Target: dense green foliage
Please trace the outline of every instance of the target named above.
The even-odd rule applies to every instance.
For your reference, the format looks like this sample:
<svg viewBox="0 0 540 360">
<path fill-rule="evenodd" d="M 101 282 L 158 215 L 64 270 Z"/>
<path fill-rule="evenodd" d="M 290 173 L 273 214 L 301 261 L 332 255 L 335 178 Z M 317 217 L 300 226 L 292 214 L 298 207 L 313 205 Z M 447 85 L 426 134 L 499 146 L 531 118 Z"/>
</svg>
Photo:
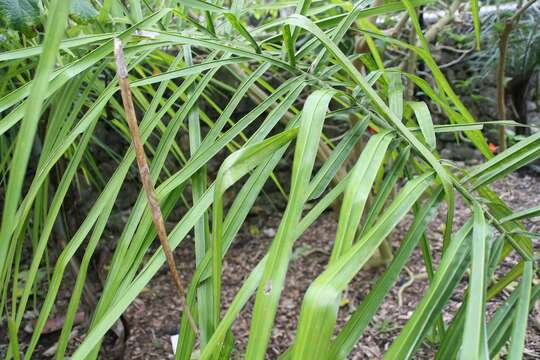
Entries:
<svg viewBox="0 0 540 360">
<path fill-rule="evenodd" d="M 269 342 L 294 243 L 322 212 L 339 200 L 339 221 L 328 266 L 311 284 L 303 300 L 295 341 L 283 358 L 308 359 L 343 359 L 351 352 L 417 245 L 423 250 L 431 281 L 416 310 L 384 356 L 388 359 L 411 358 L 427 336 L 437 342 L 438 358 L 482 359 L 495 357 L 506 345 L 510 359 L 521 358 L 529 308 L 540 295 L 540 286 L 532 286 L 534 256 L 531 237 L 520 221 L 538 214 L 538 208 L 513 213 L 490 188 L 490 184 L 540 157 L 540 132 L 527 137 L 494 156 L 482 131 L 486 124 L 477 121 L 458 97 L 433 58 L 417 17 L 417 8 L 429 2 L 422 0 L 388 1 L 374 5 L 372 1 L 292 1 L 264 2 L 241 0 L 205 2 L 197 0 L 171 1 L 105 0 L 101 3 L 82 0 L 50 0 L 43 9 L 41 2 L 0 0 L 4 42 L 0 60 L 0 179 L 2 214 L 0 229 L 0 314 L 9 320 L 10 358 L 22 352 L 30 360 L 53 308 L 69 262 L 77 254 L 82 256 L 55 357 L 63 359 L 91 263 L 124 186 L 134 174 L 135 154 L 125 124 L 112 53 L 114 37 L 123 40 L 143 141 L 147 141 L 150 169 L 165 218 L 179 205 L 189 209 L 168 234 L 174 249 L 193 231 L 197 264 L 185 301 L 197 319 L 198 335 L 193 332 L 185 315 L 179 321 L 178 359 L 190 359 L 198 337 L 201 359 L 228 358 L 234 340 L 229 329 L 243 307 L 253 296 L 255 303 L 245 358 L 263 360 Z M 96 358 L 105 335 L 166 261 L 162 249 L 154 250 L 155 231 L 142 189 L 114 246 L 114 254 L 88 330 L 71 359 Z M 266 256 L 248 275 L 226 312 L 221 299 L 222 260 L 266 183 L 278 181 L 272 172 L 282 159 L 292 160 L 285 212 Z M 412 212 L 414 219 L 399 249 L 371 291 L 342 328 L 335 328 L 343 291 L 404 217 Z M 62 206 L 81 181 L 88 181 L 99 192 L 57 256 L 49 258 L 53 228 L 63 221 Z M 463 168 L 441 159 L 436 146 L 440 132 L 460 134 L 486 158 L 475 168 Z M 383 62 L 386 46 L 418 56 L 432 75 L 434 83 Z M 433 265 L 425 232 L 434 212 L 445 204 L 447 212 L 441 262 Z M 38 282 L 47 281 L 47 292 L 37 306 L 39 313 L 30 344 L 22 349 L 17 338 Z M 376 15 L 391 22 L 406 13 L 419 42 L 412 44 L 387 34 L 368 18 Z M 445 324 L 440 313 L 467 272 L 467 297 L 451 322 Z M 113 175 L 104 180 L 90 149 L 100 147 L 117 160 Z M 486 303 L 517 279 L 520 283 L 488 322 L 485 316 Z M 453 231 L 455 198 L 460 195 L 474 213 L 458 231 Z M 513 250 L 523 259 L 507 277 L 493 283 L 492 275 Z M 99 130 L 113 128 L 127 141 L 121 146 L 106 143 Z M 334 142 L 325 133 L 329 121 L 347 130 Z M 434 123 L 428 104 L 441 108 L 445 123 Z M 424 93 L 423 101 L 406 96 L 407 83 Z M 350 44 L 365 39 L 368 51 L 358 55 Z M 234 201 L 225 208 L 224 195 L 234 187 Z M 276 12 L 287 6 L 295 10 L 292 15 L 280 17 Z M 216 174 L 206 170 L 213 160 L 221 164 Z M 189 154 L 179 139 L 187 133 Z M 488 126 L 513 124 L 501 118 Z M 248 111 L 236 111 L 240 104 L 249 104 Z M 46 268 L 46 280 L 38 276 Z"/>
</svg>

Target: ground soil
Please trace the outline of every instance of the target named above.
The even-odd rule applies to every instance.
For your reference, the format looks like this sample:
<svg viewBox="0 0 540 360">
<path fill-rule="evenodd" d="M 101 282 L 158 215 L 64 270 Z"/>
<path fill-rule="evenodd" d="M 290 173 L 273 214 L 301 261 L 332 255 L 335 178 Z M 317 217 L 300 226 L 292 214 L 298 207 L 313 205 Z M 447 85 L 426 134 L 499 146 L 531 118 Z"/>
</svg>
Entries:
<svg viewBox="0 0 540 360">
<path fill-rule="evenodd" d="M 124 349 L 118 349 L 118 342 L 112 334 L 106 337 L 100 359 L 165 359 L 173 357 L 170 336 L 177 333 L 180 310 L 180 302 L 165 266 L 130 306 L 124 316 L 124 324 L 127 330 Z M 313 224 L 295 244 L 293 255 L 267 355 L 267 359 L 275 359 L 288 348 L 294 338 L 302 298 L 309 284 L 325 269 L 336 231 L 336 222 L 334 213 L 328 210 Z M 409 280 L 411 274 L 421 275 L 426 273 L 420 251 L 416 249 L 394 287 L 388 295 L 351 355 L 350 359 L 377 359 L 381 357 L 410 317 L 428 286 L 428 280 L 420 279 L 402 290 L 402 305 L 398 300 L 399 291 Z M 280 221 L 280 211 L 267 206 L 256 206 L 256 214 L 250 215 L 234 242 L 224 261 L 223 295 L 224 309 L 228 306 L 249 272 L 265 254 Z M 493 188 L 509 206 L 516 210 L 532 207 L 540 203 L 540 177 L 537 173 L 521 171 L 496 182 Z M 340 310 L 338 328 L 346 321 L 355 307 L 360 304 L 385 267 L 376 267 L 364 270 L 354 279 L 345 295 L 346 300 Z M 242 358 L 248 339 L 253 302 L 250 301 L 234 324 L 235 345 L 234 358 Z M 526 358 L 540 358 L 540 305 L 530 314 L 525 351 Z M 432 248 L 435 263 L 439 262 L 446 209 L 442 207 L 426 232 Z M 194 253 L 192 241 L 184 241 L 176 251 L 178 266 L 186 284 L 190 280 L 194 267 Z M 68 303 L 73 282 L 72 272 L 66 271 L 53 316 L 60 316 Z M 466 279 L 456 289 L 443 313 L 444 319 L 448 322 L 462 302 Z M 33 359 L 49 359 L 43 354 L 55 344 L 58 333 L 42 335 Z M 394 251 L 398 248 L 412 220 L 409 215 L 393 232 L 389 238 Z M 470 216 L 470 210 L 458 199 L 455 223 L 456 228 Z M 436 349 L 424 343 L 416 354 L 415 359 L 431 359 Z M 84 323 L 75 327 L 70 349 L 74 349 L 80 342 L 85 331 Z M 513 252 L 498 271 L 499 277 L 520 260 Z M 487 310 L 490 315 L 509 294 L 505 293 L 490 302 Z M 7 329 L 0 328 L 0 355 L 7 349 Z M 525 222 L 529 231 L 540 233 L 540 219 Z M 25 326 L 30 325 L 35 314 L 29 310 Z M 29 340 L 30 334 L 22 333 L 20 341 L 25 342 Z M 535 242 L 535 249 L 540 248 L 540 242 Z M 110 233 L 112 243 L 114 235 Z"/>
<path fill-rule="evenodd" d="M 293 340 L 303 295 L 310 283 L 326 266 L 336 230 L 336 223 L 333 213 L 327 212 L 318 219 L 296 243 L 293 258 L 288 272 L 286 286 L 280 303 L 272 338 L 267 355 L 267 359 L 274 359 L 285 350 Z M 179 303 L 167 272 L 163 269 L 129 308 L 126 317 L 130 330 L 124 355 L 124 359 L 157 359 L 172 358 L 170 336 L 176 333 L 179 313 Z M 428 280 L 418 280 L 403 291 L 401 307 L 398 303 L 398 289 L 410 279 L 408 271 L 403 271 L 396 285 L 385 299 L 377 314 L 351 355 L 350 359 L 375 359 L 380 358 L 412 314 L 420 298 L 428 286 Z M 225 261 L 223 287 L 225 304 L 229 304 L 247 274 L 264 255 L 272 239 L 272 235 L 279 224 L 279 214 L 251 217 L 239 234 Z M 513 209 L 522 209 L 537 205 L 540 201 L 540 177 L 530 173 L 517 173 L 495 183 L 494 189 Z M 352 310 L 360 303 L 383 270 L 381 267 L 362 271 L 354 280 L 347 294 L 348 303 L 340 310 L 340 325 L 346 320 Z M 236 341 L 235 354 L 239 358 L 245 348 L 248 337 L 253 303 L 250 301 L 233 327 Z M 525 354 L 529 358 L 540 358 L 540 346 L 539 313 L 535 310 L 530 314 Z M 440 253 L 445 209 L 443 207 L 430 226 L 428 235 L 437 263 Z M 177 252 L 177 259 L 182 259 L 180 271 L 188 277 L 193 267 L 193 249 L 188 241 Z M 450 320 L 463 299 L 464 283 L 456 290 L 444 312 L 444 320 Z M 412 274 L 426 274 L 420 251 L 416 249 L 407 266 Z M 398 246 L 410 223 L 409 217 L 400 224 L 390 237 L 394 251 Z M 456 212 L 456 227 L 470 216 L 470 210 L 459 200 Z M 417 353 L 416 359 L 431 359 L 435 350 L 425 344 Z M 511 253 L 498 275 L 503 273 L 519 260 L 517 255 Z M 540 232 L 540 219 L 526 222 L 529 231 Z M 490 302 L 488 312 L 492 313 L 507 294 Z"/>
</svg>

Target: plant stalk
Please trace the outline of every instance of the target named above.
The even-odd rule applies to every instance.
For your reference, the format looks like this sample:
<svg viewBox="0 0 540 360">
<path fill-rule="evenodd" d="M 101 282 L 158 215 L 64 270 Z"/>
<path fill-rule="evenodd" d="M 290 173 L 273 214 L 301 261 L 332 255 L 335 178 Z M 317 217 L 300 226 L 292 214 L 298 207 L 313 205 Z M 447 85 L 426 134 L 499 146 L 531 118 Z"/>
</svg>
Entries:
<svg viewBox="0 0 540 360">
<path fill-rule="evenodd" d="M 197 327 L 189 308 L 186 304 L 185 297 L 185 292 L 176 268 L 175 260 L 170 247 L 166 230 L 159 202 L 155 193 L 154 185 L 150 175 L 150 171 L 141 138 L 128 78 L 128 74 L 123 51 L 122 43 L 120 39 L 114 38 L 114 51 L 123 105 L 126 114 L 126 118 L 129 128 L 135 150 L 137 163 L 141 181 L 145 192 L 152 215 L 152 219 L 157 231 L 157 234 L 166 257 L 171 277 L 177 289 L 186 313 L 193 331 L 197 334 Z"/>
<path fill-rule="evenodd" d="M 511 18 L 507 20 L 500 36 L 499 45 L 499 57 L 497 67 L 496 79 L 497 101 L 498 116 L 499 120 L 506 120 L 505 90 L 505 80 L 506 56 L 508 45 L 509 36 L 514 27 L 519 21 L 523 13 L 532 5 L 537 1 L 535 0 L 529 0 L 523 5 L 519 7 Z M 505 126 L 499 126 L 499 152 L 504 151 L 507 147 L 505 130 Z"/>
</svg>

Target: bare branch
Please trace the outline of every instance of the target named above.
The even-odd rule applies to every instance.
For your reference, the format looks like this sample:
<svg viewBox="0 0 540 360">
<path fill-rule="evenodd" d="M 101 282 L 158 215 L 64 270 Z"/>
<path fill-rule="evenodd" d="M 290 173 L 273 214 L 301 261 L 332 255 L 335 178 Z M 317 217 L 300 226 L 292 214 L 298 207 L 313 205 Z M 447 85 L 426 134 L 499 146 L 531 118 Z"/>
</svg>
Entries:
<svg viewBox="0 0 540 360">
<path fill-rule="evenodd" d="M 497 98 L 498 118 L 502 120 L 506 119 L 505 88 L 504 80 L 505 78 L 506 56 L 510 34 L 514 27 L 519 21 L 522 14 L 532 5 L 537 1 L 535 0 L 530 0 L 515 11 L 517 12 L 510 18 L 506 21 L 505 26 L 500 35 L 499 46 L 499 57 L 497 66 L 496 79 Z M 499 149 L 502 153 L 506 148 L 506 140 L 505 127 L 501 126 L 499 129 Z"/>
</svg>

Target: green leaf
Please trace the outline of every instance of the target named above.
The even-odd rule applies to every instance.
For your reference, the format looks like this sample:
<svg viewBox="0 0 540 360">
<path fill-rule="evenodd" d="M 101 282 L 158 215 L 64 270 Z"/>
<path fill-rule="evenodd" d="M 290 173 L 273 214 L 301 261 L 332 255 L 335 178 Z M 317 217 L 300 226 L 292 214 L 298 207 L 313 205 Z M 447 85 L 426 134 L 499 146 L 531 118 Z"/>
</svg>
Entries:
<svg viewBox="0 0 540 360">
<path fill-rule="evenodd" d="M 286 49 L 288 58 L 290 63 L 292 67 L 296 66 L 296 61 L 294 45 L 292 40 L 292 36 L 289 25 L 284 25 L 282 29 L 283 37 L 284 44 Z"/>
<path fill-rule="evenodd" d="M 487 258 L 486 254 L 487 242 L 486 225 L 483 210 L 479 203 L 474 203 L 474 218 L 472 242 L 471 272 L 470 283 L 467 296 L 467 308 L 463 338 L 463 344 L 460 359 L 465 360 L 485 359 L 487 356 L 483 349 L 487 346 L 487 339 L 483 333 L 485 325 L 485 307 Z"/>
<path fill-rule="evenodd" d="M 157 197 L 164 197 L 183 184 L 202 166 L 243 130 L 247 126 L 254 121 L 279 99 L 290 91 L 286 99 L 271 111 L 267 120 L 269 125 L 261 128 L 257 133 L 264 138 L 285 112 L 297 98 L 305 84 L 304 79 L 294 78 L 285 82 L 271 95 L 241 119 L 230 129 L 218 138 L 222 128 L 228 121 L 227 115 L 220 120 L 222 124 L 214 126 L 210 132 L 204 139 L 198 151 L 182 169 L 171 177 L 157 188 Z M 98 314 L 98 319 L 73 357 L 85 358 L 99 342 L 106 330 L 110 328 L 130 303 L 145 286 L 160 268 L 165 261 L 163 253 L 159 250 L 152 257 L 138 276 L 131 271 L 127 280 L 108 289 L 107 295 Z M 131 266 L 133 257 L 139 253 L 138 243 L 133 244 L 136 251 L 127 248 L 145 210 L 145 205 L 142 201 L 132 209 L 129 223 L 121 240 L 121 251 L 117 250 L 118 263 L 113 266 L 110 273 L 121 280 L 125 270 L 122 261 Z M 212 185 L 203 195 L 171 232 L 169 236 L 172 249 L 180 243 L 198 220 L 203 212 L 210 206 L 214 189 Z M 146 212 L 146 223 L 147 228 L 151 227 L 151 219 Z M 168 102 L 174 104 L 176 98 L 172 97 Z M 100 212 L 99 206 L 91 211 Z M 191 104 L 198 98 L 192 97 Z M 134 238 L 140 238 L 141 234 L 137 234 Z M 111 191 L 107 188 L 104 193 Z M 230 111 L 235 110 L 233 105 Z M 138 261 L 143 261 L 141 256 Z M 121 297 L 116 298 L 119 293 Z M 151 245 L 147 244 L 146 249 Z"/>
<path fill-rule="evenodd" d="M 414 204 L 433 182 L 433 173 L 426 173 L 408 182 L 378 221 L 365 235 L 340 257 L 331 264 L 309 287 L 303 301 L 296 339 L 293 349 L 293 359 L 318 358 L 326 358 L 330 349 L 330 341 L 335 325 L 340 301 L 341 293 L 386 237 L 406 214 Z M 340 223 L 346 218 L 340 215 Z M 351 186 L 354 187 L 355 183 L 351 180 Z"/>
<path fill-rule="evenodd" d="M 439 347 L 435 358 L 436 360 L 455 359 L 461 347 L 462 336 L 464 327 L 467 307 L 467 299 L 466 299 L 455 315 L 450 325 L 447 329 Z M 500 236 L 491 243 L 490 250 L 488 271 L 485 278 L 490 279 L 497 267 L 498 263 L 501 258 L 501 252 L 504 244 L 504 240 L 502 236 Z M 484 330 L 483 336 L 488 337 L 487 330 Z M 487 293 L 486 300 L 490 300 L 490 296 Z"/>
<path fill-rule="evenodd" d="M 408 102 L 407 104 L 410 106 L 414 113 L 423 135 L 428 145 L 431 149 L 436 149 L 436 142 L 435 131 L 430 111 L 425 102 Z"/>
<path fill-rule="evenodd" d="M 351 180 L 345 192 L 341 208 L 336 236 L 329 264 L 333 264 L 352 246 L 365 205 L 380 167 L 384 159 L 392 138 L 388 133 L 373 135 L 355 165 L 351 172 Z"/>
<path fill-rule="evenodd" d="M 84 35 L 74 38 L 67 39 L 63 39 L 60 44 L 60 49 L 64 50 L 68 50 L 72 48 L 82 48 L 86 45 L 101 41 L 108 40 L 114 36 L 111 34 L 99 34 L 95 35 Z M 7 51 L 0 53 L 0 62 L 5 62 L 11 60 L 24 59 L 40 55 L 43 51 L 43 46 L 39 45 L 38 46 L 30 47 L 19 49 L 15 49 Z"/>
<path fill-rule="evenodd" d="M 476 42 L 476 49 L 480 51 L 481 41 L 481 27 L 480 23 L 479 6 L 479 0 L 471 0 L 471 11 L 473 20 L 474 30 Z"/>
<path fill-rule="evenodd" d="M 537 217 L 540 216 L 540 205 L 538 205 L 538 206 L 516 212 L 511 215 L 505 217 L 501 219 L 500 220 L 501 223 L 512 221 L 524 219 Z"/>
<path fill-rule="evenodd" d="M 461 123 L 477 123 L 472 115 L 457 96 L 446 78 L 436 63 L 431 54 L 426 48 L 420 48 L 391 37 L 371 32 L 363 31 L 374 37 L 410 50 L 415 52 L 422 58 L 433 73 L 438 87 L 443 94 L 442 98 L 433 90 L 432 86 L 423 79 L 413 74 L 403 73 L 425 92 L 429 97 L 433 99 L 446 110 L 452 122 Z M 488 159 L 492 158 L 492 154 L 482 133 L 478 131 L 469 131 L 465 133 L 471 140 L 482 154 Z M 455 105 L 460 113 L 457 112 L 450 107 L 445 98 L 447 96 Z M 408 14 L 418 23 L 416 13 L 413 8 Z M 410 4 L 410 1 L 404 1 L 404 3 Z"/>
<path fill-rule="evenodd" d="M 220 13 L 229 11 L 229 10 L 222 7 L 203 0 L 182 0 L 181 4 L 188 7 L 192 8 L 206 11 L 211 12 L 215 12 Z"/>
<path fill-rule="evenodd" d="M 113 40 L 106 41 L 96 49 L 83 56 L 75 61 L 52 73 L 52 79 L 48 79 L 48 86 L 44 97 L 47 98 L 53 94 L 74 76 L 86 70 L 97 63 L 104 58 L 111 55 L 113 50 Z M 29 95 L 30 89 L 35 80 L 32 80 L 19 88 L 0 99 L 0 111 L 3 111 L 25 99 Z M 120 40 L 125 41 L 139 28 L 150 26 L 167 14 L 168 9 L 152 14 L 142 21 L 129 28 L 117 35 Z M 19 121 L 24 116 L 23 108 L 27 102 L 24 102 L 9 113 L 0 123 L 0 134 L 2 134 Z M 66 2 L 65 6 L 68 6 Z"/>
<path fill-rule="evenodd" d="M 434 323 L 465 271 L 465 262 L 470 248 L 467 239 L 472 228 L 472 221 L 468 221 L 453 237 L 442 258 L 434 278 L 428 290 L 416 308 L 412 316 L 388 350 L 385 355 L 384 359 L 410 359 L 413 355 L 417 347 L 425 336 L 427 331 Z"/>
<path fill-rule="evenodd" d="M 10 317 L 8 317 L 7 320 L 8 330 L 8 334 L 10 341 L 10 348 L 11 352 L 13 355 L 15 360 L 19 360 L 20 358 L 19 342 L 18 339 L 17 328 L 15 324 L 15 321 Z"/>
<path fill-rule="evenodd" d="M 218 324 L 219 320 L 221 305 L 221 289 L 223 240 L 223 195 L 226 190 L 242 177 L 282 147 L 288 144 L 297 135 L 298 129 L 294 128 L 280 133 L 261 142 L 247 146 L 233 153 L 224 161 L 219 170 L 216 179 L 215 185 L 212 222 L 213 224 L 212 233 L 213 237 L 212 244 L 212 264 L 213 302 L 213 318 L 214 324 Z"/>
<path fill-rule="evenodd" d="M 386 202 L 386 201 L 395 187 L 396 183 L 402 175 L 404 168 L 409 160 L 410 156 L 410 147 L 407 146 L 404 150 L 400 151 L 400 155 L 395 161 L 391 169 L 387 174 L 374 199 L 363 222 L 362 230 L 359 232 L 359 236 L 363 234 L 364 230 L 372 227 Z"/>
<path fill-rule="evenodd" d="M 387 73 L 386 76 L 388 83 L 388 100 L 391 111 L 395 114 L 398 119 L 402 119 L 403 115 L 403 105 L 404 91 L 403 84 L 401 78 L 401 74 L 395 72 Z"/>
<path fill-rule="evenodd" d="M 38 0 L 0 0 L 0 16 L 10 29 L 23 32 L 28 35 L 32 34 L 33 30 L 33 27 L 39 24 L 40 10 L 40 6 Z"/>
<path fill-rule="evenodd" d="M 346 133 L 346 134 L 328 158 L 310 183 L 309 200 L 317 199 L 324 191 L 347 159 L 357 142 L 363 134 L 368 125 L 369 120 L 369 116 L 366 116 L 365 118 L 355 124 L 351 130 Z"/>
<path fill-rule="evenodd" d="M 522 225 L 515 222 L 508 222 L 500 224 L 500 229 L 504 229 L 506 239 L 509 240 L 512 245 L 521 256 L 528 260 L 533 259 L 532 247 L 532 243 L 531 239 L 525 236 L 516 235 L 512 235 L 512 233 L 523 231 L 526 229 Z M 498 197 L 496 193 L 487 186 L 482 186 L 478 191 L 489 210 L 489 211 L 497 220 L 511 214 L 510 208 Z"/>
<path fill-rule="evenodd" d="M 255 40 L 252 36 L 234 14 L 230 13 L 225 13 L 224 15 L 225 17 L 233 27 L 233 28 L 237 30 L 239 34 L 245 38 L 251 45 L 257 53 L 261 53 L 261 50 L 259 46 Z"/>
<path fill-rule="evenodd" d="M 6 186 L 2 217 L 0 228 L 0 254 L 4 255 L 0 257 L 0 287 L 3 287 L 6 274 L 9 270 L 9 265 L 12 258 L 7 259 L 9 248 L 14 249 L 19 237 L 12 241 L 12 234 L 15 215 L 18 207 L 31 150 L 36 134 L 41 112 L 45 99 L 50 75 L 53 71 L 61 39 L 63 38 L 68 16 L 67 1 L 61 0 L 51 1 L 50 8 L 51 14 L 47 21 L 47 31 L 45 36 L 44 45 L 45 52 L 39 61 L 34 79 L 24 111 L 22 123 L 17 134 L 17 139 L 12 159 L 13 165 L 10 170 L 9 179 Z M 10 4 L 16 8 L 19 4 Z"/>
<path fill-rule="evenodd" d="M 512 327 L 516 318 L 516 306 L 522 295 L 523 286 L 519 285 L 518 289 L 514 290 L 502 305 L 496 311 L 488 325 L 489 344 L 490 354 L 492 358 L 494 358 L 512 335 Z M 535 302 L 540 296 L 540 285 L 535 285 L 531 290 L 529 299 L 527 300 L 529 304 L 528 310 L 530 311 Z M 526 326 L 526 324 L 518 324 L 516 327 Z M 523 323 L 527 323 L 527 319 L 524 319 Z"/>
<path fill-rule="evenodd" d="M 536 133 L 471 171 L 441 160 L 436 151 L 436 133 L 464 132 L 488 159 L 492 157 L 481 131 L 487 125 L 517 125 L 508 121 L 476 122 L 444 77 L 425 42 L 416 14 L 426 0 L 394 1 L 375 7 L 372 0 L 320 2 L 305 0 L 285 0 L 261 6 L 244 0 L 221 1 L 199 0 L 172 1 L 102 0 L 45 1 L 33 0 L 51 10 L 58 4 L 79 23 L 95 21 L 96 9 L 101 10 L 100 25 L 77 27 L 57 47 L 8 33 L 6 51 L 0 55 L 3 76 L 0 82 L 0 185 L 7 189 L 0 229 L 0 316 L 8 319 L 9 342 L 7 358 L 16 357 L 21 349 L 32 359 L 44 325 L 53 310 L 68 267 L 76 253 L 80 260 L 55 358 L 64 359 L 74 322 L 98 247 L 107 241 L 105 227 L 118 212 L 121 190 L 132 183 L 130 172 L 135 156 L 127 142 L 110 146 L 102 137 L 101 126 L 111 127 L 126 139 L 126 126 L 117 118 L 122 109 L 117 97 L 117 80 L 110 77 L 111 38 L 118 37 L 124 42 L 136 112 L 143 115 L 140 131 L 151 161 L 151 174 L 166 222 L 171 225 L 170 244 L 174 249 L 187 239 L 194 239 L 196 264 L 186 300 L 200 331 L 197 335 L 189 326 L 185 311 L 180 320 L 177 359 L 188 360 L 199 351 L 201 359 L 233 358 L 231 328 L 257 292 L 246 358 L 264 358 L 294 243 L 322 213 L 342 200 L 340 219 L 330 261 L 323 272 L 311 285 L 302 305 L 297 341 L 280 358 L 346 358 L 392 288 L 419 241 L 430 285 L 414 314 L 389 349 L 388 359 L 411 357 L 426 337 L 441 341 L 437 359 L 494 356 L 508 343 L 516 355 L 522 352 L 526 314 L 540 293 L 536 286 L 524 297 L 528 274 L 486 327 L 482 312 L 486 302 L 517 281 L 534 257 L 531 238 L 539 235 L 528 231 L 519 221 L 539 214 L 539 207 L 513 212 L 487 185 L 539 157 L 540 143 Z M 82 343 L 74 348 L 72 359 L 98 359 L 103 338 L 166 262 L 162 251 L 154 246 L 155 230 L 141 191 L 114 243 L 113 258 Z M 221 264 L 256 202 L 265 202 L 262 193 L 270 179 L 283 194 L 287 208 L 278 233 L 260 263 L 246 275 L 229 307 L 225 309 L 219 295 L 225 269 Z M 414 219 L 396 255 L 332 343 L 342 291 L 404 215 Z M 70 221 L 67 242 L 59 256 L 47 256 L 54 224 L 63 224 L 63 207 L 69 192 L 85 187 L 79 180 L 96 185 L 96 200 L 81 214 L 80 223 Z M 376 39 L 418 53 L 433 74 L 434 85 L 414 75 L 386 67 Z M 387 36 L 366 18 L 399 12 L 407 9 L 422 46 L 417 47 Z M 409 107 L 419 126 L 403 121 L 403 77 L 421 89 L 451 123 L 434 126 L 426 101 Z M 432 209 L 441 201 L 444 188 L 448 212 L 442 258 L 435 257 L 425 233 Z M 442 310 L 470 265 L 469 292 L 447 329 L 442 319 Z M 457 190 L 474 209 L 474 220 L 453 235 L 453 191 Z M 40 313 L 30 340 L 24 347 L 17 337 L 34 294 Z M 100 158 L 93 158 L 90 140 L 117 161 L 114 173 L 100 184 Z M 485 291 L 487 282 L 513 249 L 523 258 Z M 361 55 L 350 51 L 350 33 L 363 32 L 371 52 Z M 280 178 L 273 173 L 279 164 L 290 164 L 293 173 L 289 195 L 280 182 L 285 165 L 279 167 Z M 44 262 L 51 274 L 42 301 L 35 291 Z M 501 234 L 488 252 L 487 222 Z M 291 18 L 274 16 L 283 7 L 297 8 Z M 57 10 L 45 30 L 59 33 Z M 232 204 L 224 205 L 224 191 L 235 195 Z M 58 69 L 43 72 L 42 62 L 54 63 Z M 222 165 L 218 173 L 206 170 L 209 163 Z M 355 60 L 365 63 L 367 75 L 357 70 Z M 27 151 L 39 149 L 30 167 Z M 370 121 L 377 134 L 362 134 Z M 20 255 L 29 248 L 31 265 Z M 20 273 L 27 275 L 21 297 Z M 294 155 L 286 148 L 296 138 Z M 213 213 L 211 233 L 209 210 Z M 79 29 L 90 35 L 76 35 Z"/>
<path fill-rule="evenodd" d="M 529 311 L 529 307 L 531 295 L 531 287 L 533 275 L 533 261 L 526 261 L 524 267 L 523 277 L 518 291 L 519 297 L 515 312 L 510 342 L 510 346 L 508 360 L 517 360 L 522 359 L 525 344 L 526 333 Z"/>
<path fill-rule="evenodd" d="M 393 260 L 384 273 L 374 286 L 367 296 L 353 313 L 341 331 L 337 336 L 331 347 L 330 354 L 330 358 L 335 359 L 345 359 L 352 350 L 377 311 L 382 304 L 385 297 L 395 283 L 401 271 L 405 265 L 421 237 L 425 234 L 426 228 L 436 209 L 440 201 L 442 191 L 438 190 L 432 196 L 416 215 L 413 222 Z"/>
<path fill-rule="evenodd" d="M 272 325 L 274 321 L 278 303 L 284 284 L 289 258 L 295 238 L 293 232 L 289 230 L 294 228 L 300 220 L 302 210 L 307 199 L 306 193 L 314 163 L 321 131 L 329 103 L 335 91 L 331 90 L 319 90 L 310 95 L 306 102 L 302 113 L 300 129 L 297 139 L 293 164 L 291 187 L 288 205 L 274 240 L 269 251 L 269 257 L 265 267 L 264 274 L 256 296 L 253 319 L 245 358 L 256 359 L 263 359 L 266 352 L 266 348 L 270 338 Z"/>
<path fill-rule="evenodd" d="M 210 330 L 211 303 L 211 290 L 208 283 L 198 289 L 198 328 L 200 336 L 201 347 L 207 344 Z M 194 227 L 194 235 L 196 264 L 200 263 L 206 254 L 206 250 L 210 247 L 209 221 L 207 212 L 206 211 Z M 191 110 L 188 116 L 188 124 L 190 151 L 192 156 L 199 149 L 201 141 L 201 136 L 199 108 L 195 105 Z M 204 193 L 207 187 L 207 171 L 206 167 L 202 167 L 199 171 L 194 174 L 192 178 L 192 198 L 194 203 L 198 202 Z M 180 344 L 181 337 L 178 338 L 177 351 L 177 359 L 181 355 L 183 350 L 187 348 L 191 351 L 193 347 L 187 345 L 194 343 L 195 337 L 190 335 L 194 332 L 189 325 L 189 330 L 186 328 L 181 334 L 189 337 L 189 341 L 185 336 Z M 192 51 L 190 45 L 183 46 L 183 56 L 187 66 L 193 67 Z M 172 63 L 170 69 L 173 71 L 180 59 L 181 54 L 179 54 L 176 61 Z M 160 85 L 160 90 L 165 91 L 166 79 Z M 190 91 L 190 96 L 194 92 Z"/>
<path fill-rule="evenodd" d="M 90 1 L 91 0 L 71 0 L 71 5 L 70 16 L 78 23 L 83 24 L 87 24 L 95 21 L 99 14 Z"/>
<path fill-rule="evenodd" d="M 524 139 L 503 151 L 488 161 L 478 166 L 465 177 L 463 181 L 470 181 L 475 189 L 492 182 L 521 167 L 539 158 L 540 158 L 540 132 Z"/>
</svg>

